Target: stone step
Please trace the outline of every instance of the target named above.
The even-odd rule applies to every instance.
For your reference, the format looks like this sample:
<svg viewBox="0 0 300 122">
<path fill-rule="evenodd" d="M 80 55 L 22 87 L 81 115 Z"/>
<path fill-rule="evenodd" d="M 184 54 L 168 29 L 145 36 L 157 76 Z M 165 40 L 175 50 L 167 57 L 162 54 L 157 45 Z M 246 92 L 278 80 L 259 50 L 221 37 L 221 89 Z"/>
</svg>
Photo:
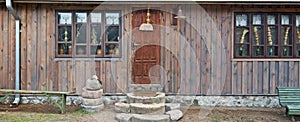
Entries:
<svg viewBox="0 0 300 122">
<path fill-rule="evenodd" d="M 115 111 L 119 113 L 123 112 L 124 113 L 129 113 L 130 111 L 130 105 L 126 103 L 115 103 Z"/>
<path fill-rule="evenodd" d="M 151 104 L 135 103 L 130 103 L 130 111 L 131 113 L 140 114 L 164 114 L 165 112 L 165 103 L 161 103 L 157 104 L 155 103 Z"/>
<path fill-rule="evenodd" d="M 169 115 L 136 115 L 132 116 L 131 120 L 133 121 L 131 122 L 170 122 L 170 118 Z"/>
<path fill-rule="evenodd" d="M 129 103 L 142 103 L 146 104 L 159 103 L 165 103 L 165 93 L 160 92 L 156 92 L 157 95 L 155 96 L 136 96 L 132 93 L 127 93 L 128 104 Z"/>
<path fill-rule="evenodd" d="M 176 109 L 180 109 L 180 103 L 165 103 L 166 107 L 166 111 L 175 110 Z"/>
</svg>

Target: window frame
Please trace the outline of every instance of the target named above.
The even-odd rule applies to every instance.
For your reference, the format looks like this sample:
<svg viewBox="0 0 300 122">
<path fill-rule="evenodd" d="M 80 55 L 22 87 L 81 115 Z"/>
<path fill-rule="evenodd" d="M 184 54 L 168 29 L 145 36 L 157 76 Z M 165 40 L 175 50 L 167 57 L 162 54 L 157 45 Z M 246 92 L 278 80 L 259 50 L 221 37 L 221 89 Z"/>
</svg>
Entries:
<svg viewBox="0 0 300 122">
<path fill-rule="evenodd" d="M 71 58 L 87 58 L 106 59 L 118 59 L 122 57 L 122 52 L 123 40 L 122 36 L 123 28 L 123 21 L 122 11 L 120 10 L 98 10 L 94 11 L 88 10 L 55 10 L 55 34 L 56 32 L 55 41 L 55 58 L 61 59 L 66 58 L 66 59 Z M 106 54 L 106 44 L 111 44 L 111 42 L 107 41 L 106 40 L 107 37 L 105 36 L 107 31 L 106 26 L 110 27 L 113 26 L 118 26 L 118 37 L 119 37 L 118 41 L 112 43 L 115 45 L 118 45 L 118 54 Z M 86 31 L 85 29 L 86 37 L 86 42 L 81 44 L 79 44 L 76 40 L 76 28 L 77 30 L 76 25 L 81 22 L 76 22 L 76 13 L 83 13 L 81 12 L 86 13 Z M 91 21 L 91 13 L 101 13 L 101 19 L 100 26 L 100 38 L 101 36 L 100 44 L 92 44 L 91 39 L 91 34 L 92 24 L 96 24 Z M 71 26 L 71 35 L 72 39 L 71 42 L 60 42 L 58 36 L 59 38 L 59 27 L 63 26 Z M 71 24 L 66 25 L 64 24 L 59 24 L 59 13 L 71 13 L 72 17 Z M 112 25 L 108 25 L 106 22 L 106 17 L 105 17 L 107 13 L 114 13 L 118 14 L 119 17 L 117 18 L 118 24 Z M 59 54 L 59 44 L 61 43 L 69 43 L 72 45 L 71 48 L 72 53 L 70 54 Z M 101 45 L 101 50 L 102 54 L 100 55 L 91 53 L 92 46 L 98 46 Z M 81 54 L 77 54 L 76 50 L 77 46 L 85 46 L 85 54 L 79 55 Z"/>
<path fill-rule="evenodd" d="M 300 55 L 296 56 L 296 51 L 300 43 L 297 43 L 297 37 L 296 28 L 300 27 L 296 25 L 296 16 L 300 16 L 300 11 L 299 9 L 289 8 L 280 8 L 276 9 L 268 8 L 245 8 L 243 9 L 233 8 L 231 12 L 232 17 L 232 21 L 231 26 L 232 24 L 232 39 L 231 41 L 232 45 L 231 56 L 232 61 L 300 61 Z M 258 14 L 262 15 L 262 18 L 267 16 L 269 14 L 276 14 L 277 19 L 278 17 L 278 21 L 276 24 L 278 28 L 277 27 L 278 48 L 282 48 L 284 44 L 281 44 L 281 37 L 283 36 L 280 36 L 281 32 L 280 31 L 282 26 L 286 26 L 281 23 L 281 15 L 290 15 L 292 21 L 290 25 L 292 28 L 290 29 L 291 35 L 292 45 L 292 56 L 283 57 L 278 50 L 278 56 L 274 57 L 267 57 L 266 54 L 267 49 L 264 49 L 264 56 L 262 57 L 256 57 L 251 54 L 248 55 L 250 56 L 240 57 L 236 56 L 236 49 L 237 51 L 236 44 L 236 23 L 236 14 L 238 13 L 246 13 L 248 16 L 248 22 L 249 34 L 253 34 L 253 30 L 252 15 Z M 249 39 L 250 52 L 253 53 L 254 49 L 252 45 L 253 41 L 252 38 L 256 38 L 254 36 L 250 36 Z M 266 44 L 267 45 L 265 41 L 267 37 L 266 34 L 266 29 L 264 29 L 264 34 L 263 38 L 264 44 L 264 48 L 266 48 Z M 264 23 L 263 24 L 263 20 L 261 25 L 261 26 L 267 28 L 268 24 Z"/>
</svg>

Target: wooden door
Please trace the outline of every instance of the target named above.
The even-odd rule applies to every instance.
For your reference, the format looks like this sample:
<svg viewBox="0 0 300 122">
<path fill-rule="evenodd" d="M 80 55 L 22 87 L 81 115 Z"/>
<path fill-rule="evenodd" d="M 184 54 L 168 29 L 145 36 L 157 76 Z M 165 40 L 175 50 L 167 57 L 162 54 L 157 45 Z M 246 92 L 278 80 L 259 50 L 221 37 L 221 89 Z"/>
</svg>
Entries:
<svg viewBox="0 0 300 122">
<path fill-rule="evenodd" d="M 144 31 L 140 31 L 139 28 L 140 25 L 146 22 L 146 17 L 147 9 L 142 9 L 144 10 L 138 10 L 133 12 L 132 21 L 132 25 L 133 29 L 132 34 L 133 39 L 132 42 L 132 48 L 134 55 L 134 57 L 132 67 L 132 80 L 134 84 L 158 84 L 160 83 L 159 68 L 152 68 L 159 65 L 160 65 L 160 48 L 159 44 L 160 40 L 160 12 L 161 11 L 157 10 L 150 9 L 151 16 L 150 18 L 151 22 L 150 22 L 153 26 L 154 27 L 154 31 L 150 32 Z"/>
</svg>

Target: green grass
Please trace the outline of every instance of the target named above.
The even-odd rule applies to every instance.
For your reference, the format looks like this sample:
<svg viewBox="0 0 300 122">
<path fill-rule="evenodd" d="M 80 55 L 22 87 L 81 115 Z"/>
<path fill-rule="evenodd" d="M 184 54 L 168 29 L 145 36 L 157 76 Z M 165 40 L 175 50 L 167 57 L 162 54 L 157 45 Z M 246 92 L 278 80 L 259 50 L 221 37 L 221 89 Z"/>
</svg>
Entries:
<svg viewBox="0 0 300 122">
<path fill-rule="evenodd" d="M 82 109 L 78 110 L 77 109 L 76 113 L 83 114 L 89 114 L 91 113 Z"/>
</svg>

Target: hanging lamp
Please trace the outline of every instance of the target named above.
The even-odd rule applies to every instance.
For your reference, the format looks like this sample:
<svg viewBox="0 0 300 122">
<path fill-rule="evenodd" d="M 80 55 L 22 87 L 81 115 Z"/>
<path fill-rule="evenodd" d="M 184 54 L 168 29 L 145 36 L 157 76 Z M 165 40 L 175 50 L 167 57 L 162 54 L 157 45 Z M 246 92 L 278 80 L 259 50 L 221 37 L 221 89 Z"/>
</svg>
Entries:
<svg viewBox="0 0 300 122">
<path fill-rule="evenodd" d="M 153 31 L 153 27 L 151 23 L 150 25 L 151 20 L 150 19 L 150 11 L 148 6 L 147 14 L 146 23 L 141 24 L 141 26 L 139 28 L 140 31 Z"/>
</svg>

